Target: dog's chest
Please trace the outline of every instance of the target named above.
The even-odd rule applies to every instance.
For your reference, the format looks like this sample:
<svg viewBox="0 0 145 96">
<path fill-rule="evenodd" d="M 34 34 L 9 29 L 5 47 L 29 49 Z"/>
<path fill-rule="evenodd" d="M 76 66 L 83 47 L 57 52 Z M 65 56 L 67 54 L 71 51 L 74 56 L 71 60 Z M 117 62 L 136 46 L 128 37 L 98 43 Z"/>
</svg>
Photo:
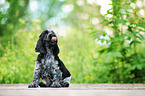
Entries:
<svg viewBox="0 0 145 96">
<path fill-rule="evenodd" d="M 58 65 L 58 61 L 55 60 L 53 53 L 51 50 L 47 50 L 47 53 L 44 58 L 44 65 L 48 67 L 49 67 L 53 66 Z"/>
<path fill-rule="evenodd" d="M 55 60 L 55 58 L 52 51 L 51 50 L 47 50 L 47 54 L 45 56 L 43 60 L 42 58 L 42 77 L 46 77 L 50 75 L 51 74 L 57 74 L 56 70 L 59 70 L 58 62 L 59 61 Z"/>
</svg>

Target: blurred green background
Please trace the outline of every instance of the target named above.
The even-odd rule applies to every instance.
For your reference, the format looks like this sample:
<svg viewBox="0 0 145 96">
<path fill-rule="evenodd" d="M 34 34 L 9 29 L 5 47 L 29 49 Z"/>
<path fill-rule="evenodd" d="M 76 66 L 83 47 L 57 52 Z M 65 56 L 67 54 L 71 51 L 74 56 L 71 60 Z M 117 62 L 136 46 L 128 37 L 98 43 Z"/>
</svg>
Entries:
<svg viewBox="0 0 145 96">
<path fill-rule="evenodd" d="M 59 39 L 58 43 L 60 48 L 60 52 L 59 56 L 72 75 L 72 79 L 71 83 L 145 83 L 145 39 L 144 41 L 145 33 L 145 0 L 0 0 L 0 84 L 28 83 L 32 81 L 33 77 L 33 73 L 37 56 L 37 54 L 34 50 L 39 36 L 43 30 L 48 29 L 52 29 L 57 35 Z"/>
</svg>

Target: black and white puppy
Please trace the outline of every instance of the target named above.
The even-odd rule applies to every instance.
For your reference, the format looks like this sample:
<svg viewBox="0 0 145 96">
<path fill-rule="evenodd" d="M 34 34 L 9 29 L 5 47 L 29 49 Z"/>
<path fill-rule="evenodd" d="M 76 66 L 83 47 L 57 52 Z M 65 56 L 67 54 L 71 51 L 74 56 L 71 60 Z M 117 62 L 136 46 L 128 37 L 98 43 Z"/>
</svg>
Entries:
<svg viewBox="0 0 145 96">
<path fill-rule="evenodd" d="M 38 86 L 43 87 L 69 87 L 71 79 L 71 75 L 69 71 L 66 68 L 63 63 L 59 58 L 58 56 L 59 50 L 59 48 L 57 44 L 58 40 L 56 34 L 51 30 L 44 30 L 41 35 L 39 37 L 39 41 L 38 39 L 37 44 L 35 50 L 36 52 L 40 52 L 37 58 L 37 61 L 35 62 L 35 66 L 33 79 L 32 83 L 27 87 L 31 88 L 38 87 Z M 39 82 L 39 80 L 41 77 L 43 82 Z"/>
</svg>

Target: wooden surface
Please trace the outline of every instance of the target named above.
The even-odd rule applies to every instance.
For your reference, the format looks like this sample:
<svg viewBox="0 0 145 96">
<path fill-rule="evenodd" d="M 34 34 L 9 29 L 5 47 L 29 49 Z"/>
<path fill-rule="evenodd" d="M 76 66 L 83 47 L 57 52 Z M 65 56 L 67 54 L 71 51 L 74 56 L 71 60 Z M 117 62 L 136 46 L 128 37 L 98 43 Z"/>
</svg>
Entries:
<svg viewBox="0 0 145 96">
<path fill-rule="evenodd" d="M 0 84 L 0 96 L 145 96 L 145 84 L 70 84 L 72 85 L 68 88 L 28 88 L 28 84 Z"/>
</svg>

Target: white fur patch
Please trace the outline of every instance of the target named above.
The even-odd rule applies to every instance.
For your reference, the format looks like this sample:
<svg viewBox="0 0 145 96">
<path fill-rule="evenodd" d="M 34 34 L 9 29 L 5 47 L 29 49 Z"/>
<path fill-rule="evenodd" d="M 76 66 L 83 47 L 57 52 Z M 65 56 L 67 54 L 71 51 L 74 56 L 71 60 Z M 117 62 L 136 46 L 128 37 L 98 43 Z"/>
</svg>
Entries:
<svg viewBox="0 0 145 96">
<path fill-rule="evenodd" d="M 70 84 L 71 79 L 71 75 L 70 77 L 67 77 L 62 81 L 67 82 Z"/>
<path fill-rule="evenodd" d="M 35 63 L 35 69 L 39 69 L 40 65 L 40 64 L 37 60 Z"/>
</svg>

